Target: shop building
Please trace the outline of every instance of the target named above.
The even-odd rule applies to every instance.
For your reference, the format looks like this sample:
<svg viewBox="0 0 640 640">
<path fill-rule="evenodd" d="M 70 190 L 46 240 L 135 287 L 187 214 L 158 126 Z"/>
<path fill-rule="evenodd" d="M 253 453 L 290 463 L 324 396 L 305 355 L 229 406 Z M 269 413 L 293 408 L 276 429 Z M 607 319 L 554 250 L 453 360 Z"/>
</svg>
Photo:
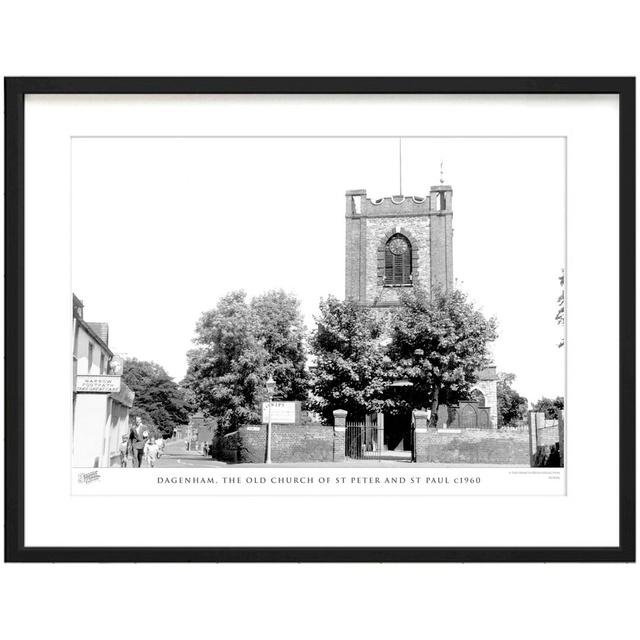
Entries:
<svg viewBox="0 0 640 640">
<path fill-rule="evenodd" d="M 73 300 L 73 407 L 72 462 L 73 467 L 107 467 L 119 463 L 119 445 L 123 437 L 129 434 L 129 412 L 133 404 L 134 394 L 122 380 L 123 360 L 109 348 L 109 325 L 104 322 L 88 322 L 84 317 L 84 304 L 75 294 Z"/>
</svg>

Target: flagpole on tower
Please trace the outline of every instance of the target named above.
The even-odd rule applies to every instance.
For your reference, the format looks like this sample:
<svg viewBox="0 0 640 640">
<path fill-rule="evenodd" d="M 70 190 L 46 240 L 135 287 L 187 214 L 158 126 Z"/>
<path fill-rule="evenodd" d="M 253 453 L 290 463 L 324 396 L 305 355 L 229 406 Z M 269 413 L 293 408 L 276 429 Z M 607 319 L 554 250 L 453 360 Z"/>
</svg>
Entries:
<svg viewBox="0 0 640 640">
<path fill-rule="evenodd" d="M 402 140 L 403 139 L 399 138 L 399 195 L 402 195 Z"/>
</svg>

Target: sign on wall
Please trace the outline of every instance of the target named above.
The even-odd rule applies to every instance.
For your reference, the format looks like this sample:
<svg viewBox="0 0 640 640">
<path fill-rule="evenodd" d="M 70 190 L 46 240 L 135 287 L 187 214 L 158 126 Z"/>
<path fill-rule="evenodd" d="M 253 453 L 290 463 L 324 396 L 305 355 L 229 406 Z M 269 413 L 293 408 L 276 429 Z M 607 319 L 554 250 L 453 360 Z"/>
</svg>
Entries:
<svg viewBox="0 0 640 640">
<path fill-rule="evenodd" d="M 99 393 L 113 393 L 120 391 L 121 381 L 121 376 L 117 375 L 78 375 L 76 378 L 76 392 Z"/>
<path fill-rule="evenodd" d="M 271 422 L 279 424 L 295 424 L 299 418 L 300 406 L 300 401 L 294 401 L 286 402 L 284 401 L 273 401 L 271 404 Z M 262 423 L 269 423 L 269 402 L 267 401 L 262 403 Z"/>
</svg>

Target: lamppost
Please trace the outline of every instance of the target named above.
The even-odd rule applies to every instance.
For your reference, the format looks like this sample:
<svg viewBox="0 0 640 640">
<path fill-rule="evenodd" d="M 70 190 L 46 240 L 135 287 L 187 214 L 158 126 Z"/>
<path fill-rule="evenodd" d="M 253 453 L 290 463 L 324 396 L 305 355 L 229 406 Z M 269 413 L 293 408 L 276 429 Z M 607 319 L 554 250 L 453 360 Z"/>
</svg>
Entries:
<svg viewBox="0 0 640 640">
<path fill-rule="evenodd" d="M 275 392 L 276 384 L 271 375 L 270 376 L 266 383 L 266 388 L 269 399 L 268 412 L 268 421 L 266 439 L 266 464 L 271 464 L 271 447 L 272 425 L 271 421 L 272 417 L 271 413 L 272 399 Z"/>
</svg>

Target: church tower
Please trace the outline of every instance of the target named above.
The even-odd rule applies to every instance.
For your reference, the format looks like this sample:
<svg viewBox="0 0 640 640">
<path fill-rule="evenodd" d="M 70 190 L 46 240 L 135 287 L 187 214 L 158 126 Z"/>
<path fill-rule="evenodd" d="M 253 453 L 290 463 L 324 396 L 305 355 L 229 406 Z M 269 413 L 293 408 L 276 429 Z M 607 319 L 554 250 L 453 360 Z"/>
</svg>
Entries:
<svg viewBox="0 0 640 640">
<path fill-rule="evenodd" d="M 345 297 L 374 308 L 388 308 L 399 305 L 399 291 L 421 287 L 430 294 L 438 288 L 445 291 L 453 289 L 452 220 L 452 187 L 441 184 L 432 187 L 426 196 L 394 196 L 373 200 L 368 198 L 365 190 L 346 191 L 346 270 Z"/>
<path fill-rule="evenodd" d="M 450 291 L 454 288 L 453 271 L 452 186 L 441 184 L 431 187 L 428 196 L 394 196 L 373 200 L 369 199 L 365 190 L 346 191 L 346 263 L 345 298 L 374 309 L 390 309 L 400 305 L 400 292 L 420 288 L 430 295 L 437 290 Z M 466 411 L 475 421 L 487 414 L 486 423 L 492 428 L 497 428 L 497 377 L 495 364 L 491 363 L 477 374 L 477 381 L 473 389 L 475 400 L 463 403 L 460 413 L 464 419 Z M 385 429 L 391 428 L 388 415 Z"/>
</svg>

